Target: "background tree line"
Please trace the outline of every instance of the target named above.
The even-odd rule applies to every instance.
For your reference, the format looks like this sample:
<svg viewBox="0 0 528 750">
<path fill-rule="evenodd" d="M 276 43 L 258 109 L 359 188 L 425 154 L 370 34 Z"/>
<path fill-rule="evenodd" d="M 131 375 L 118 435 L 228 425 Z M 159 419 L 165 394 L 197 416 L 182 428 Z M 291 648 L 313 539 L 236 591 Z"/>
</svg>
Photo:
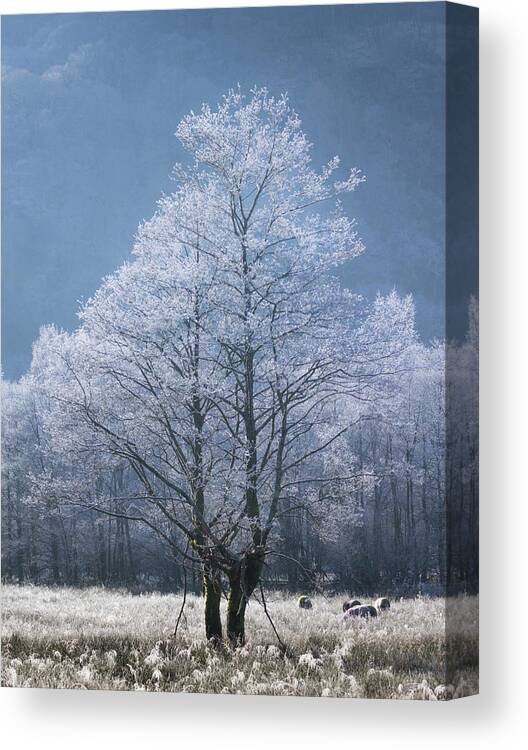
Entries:
<svg viewBox="0 0 528 750">
<path fill-rule="evenodd" d="M 458 417 L 449 427 L 449 445 L 446 440 L 445 346 L 442 342 L 414 347 L 415 366 L 397 390 L 381 406 L 361 408 L 362 418 L 351 430 L 346 443 L 358 477 L 343 497 L 336 495 L 333 513 L 322 522 L 306 508 L 286 510 L 277 533 L 277 555 L 267 565 L 263 578 L 266 586 L 297 592 L 310 590 L 314 581 L 330 590 L 372 592 L 441 591 L 445 584 L 475 592 L 478 584 L 478 425 L 475 420 L 477 391 L 476 305 L 472 305 L 469 340 L 455 348 L 460 367 L 450 403 Z M 27 378 L 15 383 L 3 382 L 2 541 L 2 575 L 5 580 L 48 584 L 125 586 L 135 590 L 181 590 L 185 581 L 182 562 L 152 529 L 119 516 L 118 500 L 109 501 L 109 508 L 117 516 L 103 515 L 97 510 L 45 502 L 35 490 L 35 482 L 61 472 L 61 467 L 50 465 L 38 397 Z M 101 493 L 126 495 L 131 472 L 124 467 L 95 469 L 94 482 Z M 452 468 L 449 479 L 452 502 L 450 557 L 447 561 L 446 463 Z M 188 589 L 200 593 L 202 586 L 199 565 L 186 564 Z"/>
</svg>

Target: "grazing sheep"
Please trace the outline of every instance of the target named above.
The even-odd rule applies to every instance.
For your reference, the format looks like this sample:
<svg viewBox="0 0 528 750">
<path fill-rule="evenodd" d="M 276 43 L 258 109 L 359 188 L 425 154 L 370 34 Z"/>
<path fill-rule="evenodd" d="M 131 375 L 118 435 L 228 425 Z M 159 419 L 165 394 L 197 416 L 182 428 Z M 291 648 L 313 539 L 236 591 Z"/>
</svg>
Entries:
<svg viewBox="0 0 528 750">
<path fill-rule="evenodd" d="M 390 608 L 390 602 L 388 598 L 384 597 L 381 597 L 376 600 L 375 605 L 376 609 L 379 611 L 385 610 Z"/>
<path fill-rule="evenodd" d="M 378 613 L 378 612 L 375 606 L 371 605 L 363 605 L 359 608 L 362 610 L 361 615 L 363 617 L 377 617 Z"/>
<path fill-rule="evenodd" d="M 371 605 L 358 605 L 360 606 L 355 606 L 349 609 L 344 613 L 343 618 L 344 622 L 350 621 L 352 617 L 363 617 L 361 618 L 377 617 L 378 613 L 376 608 Z"/>
<path fill-rule="evenodd" d="M 343 612 L 345 612 L 355 606 L 357 606 L 362 605 L 360 601 L 356 599 L 351 599 L 353 600 L 348 600 L 343 603 Z"/>
<path fill-rule="evenodd" d="M 299 596 L 298 604 L 299 608 L 304 609 L 311 609 L 312 607 L 312 603 L 308 596 L 302 596 L 300 598 Z"/>
</svg>

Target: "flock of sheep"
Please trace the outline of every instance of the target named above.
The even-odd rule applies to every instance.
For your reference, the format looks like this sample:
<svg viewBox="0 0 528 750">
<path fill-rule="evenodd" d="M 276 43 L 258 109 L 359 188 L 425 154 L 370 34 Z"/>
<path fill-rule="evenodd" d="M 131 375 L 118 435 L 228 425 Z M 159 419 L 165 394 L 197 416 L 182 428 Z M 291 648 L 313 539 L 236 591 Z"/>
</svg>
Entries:
<svg viewBox="0 0 528 750">
<path fill-rule="evenodd" d="M 348 600 L 343 603 L 343 622 L 350 622 L 352 618 L 357 617 L 368 618 L 377 617 L 379 613 L 390 608 L 390 602 L 388 598 L 384 597 L 380 597 L 373 604 L 362 604 L 359 600 L 355 599 Z M 301 596 L 298 601 L 299 608 L 304 609 L 311 609 L 313 605 L 309 597 L 305 596 Z"/>
</svg>

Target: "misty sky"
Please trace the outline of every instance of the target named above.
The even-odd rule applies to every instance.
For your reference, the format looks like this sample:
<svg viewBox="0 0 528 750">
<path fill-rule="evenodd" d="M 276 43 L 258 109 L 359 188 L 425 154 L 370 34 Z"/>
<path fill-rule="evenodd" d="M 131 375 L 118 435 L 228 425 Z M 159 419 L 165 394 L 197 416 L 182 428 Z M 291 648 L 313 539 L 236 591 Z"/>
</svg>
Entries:
<svg viewBox="0 0 528 750">
<path fill-rule="evenodd" d="M 319 165 L 338 153 L 344 166 L 358 166 L 368 181 L 346 200 L 366 246 L 366 253 L 346 269 L 346 282 L 355 290 L 370 295 L 393 288 L 416 295 L 418 328 L 425 339 L 444 334 L 444 74 L 445 52 L 443 4 L 387 5 L 77 14 L 3 17 L 2 22 L 2 184 L 3 232 L 2 292 L 3 366 L 7 378 L 18 377 L 29 365 L 32 342 L 45 322 L 73 329 L 79 300 L 92 296 L 102 278 L 128 257 L 138 222 L 151 216 L 160 193 L 171 189 L 170 167 L 184 155 L 173 132 L 182 116 L 205 101 L 214 104 L 229 87 L 265 85 L 274 93 L 288 92 L 314 148 L 314 162 Z"/>
</svg>

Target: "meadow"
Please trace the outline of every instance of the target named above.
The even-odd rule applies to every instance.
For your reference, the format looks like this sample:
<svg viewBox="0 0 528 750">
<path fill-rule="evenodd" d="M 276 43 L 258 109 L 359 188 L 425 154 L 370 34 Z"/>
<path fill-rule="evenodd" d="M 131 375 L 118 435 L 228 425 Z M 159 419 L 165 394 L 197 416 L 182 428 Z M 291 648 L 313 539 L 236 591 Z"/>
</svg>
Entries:
<svg viewBox="0 0 528 750">
<path fill-rule="evenodd" d="M 269 592 L 266 607 L 287 650 L 281 649 L 261 604 L 253 600 L 248 608 L 245 646 L 234 649 L 228 646 L 215 647 L 205 642 L 203 622 L 203 599 L 190 595 L 175 638 L 173 632 L 182 600 L 180 595 L 136 594 L 100 588 L 81 589 L 7 585 L 2 586 L 2 661 L 1 678 L 2 686 L 246 694 L 440 700 L 478 693 L 478 598 L 462 597 L 448 601 L 449 621 L 449 653 L 460 667 L 453 685 L 446 678 L 447 647 L 445 622 L 446 602 L 443 598 L 419 598 L 392 601 L 391 608 L 373 620 L 358 619 L 344 626 L 341 612 L 343 597 L 314 596 L 312 610 L 299 609 L 295 596 Z"/>
</svg>

